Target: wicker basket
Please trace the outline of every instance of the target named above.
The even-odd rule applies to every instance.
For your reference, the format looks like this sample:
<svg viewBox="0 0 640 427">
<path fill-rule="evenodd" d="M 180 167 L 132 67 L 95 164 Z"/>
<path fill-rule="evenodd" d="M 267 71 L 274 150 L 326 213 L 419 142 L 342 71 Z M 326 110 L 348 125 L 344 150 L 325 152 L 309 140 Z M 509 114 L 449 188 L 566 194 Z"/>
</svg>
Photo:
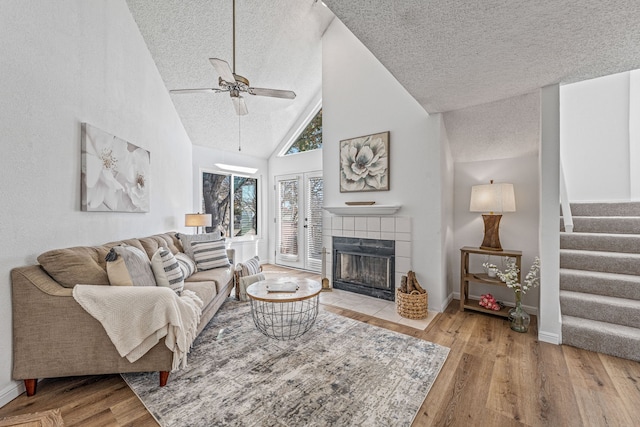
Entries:
<svg viewBox="0 0 640 427">
<path fill-rule="evenodd" d="M 427 309 L 428 305 L 428 293 L 420 293 L 414 290 L 411 294 L 404 293 L 397 289 L 396 292 L 396 305 L 398 314 L 403 317 L 411 319 L 423 319 L 427 317 L 428 313 Z"/>
</svg>

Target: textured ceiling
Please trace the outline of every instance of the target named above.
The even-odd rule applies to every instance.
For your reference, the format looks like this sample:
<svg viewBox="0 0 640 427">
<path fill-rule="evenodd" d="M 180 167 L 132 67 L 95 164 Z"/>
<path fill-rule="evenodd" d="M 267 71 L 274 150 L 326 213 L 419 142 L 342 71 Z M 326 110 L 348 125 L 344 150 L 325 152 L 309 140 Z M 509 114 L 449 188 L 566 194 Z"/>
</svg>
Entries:
<svg viewBox="0 0 640 427">
<path fill-rule="evenodd" d="M 321 92 L 322 35 L 334 16 L 326 7 L 309 0 L 238 0 L 236 4 L 236 73 L 246 77 L 254 87 L 293 90 L 297 95 L 295 101 L 245 95 L 249 114 L 240 118 L 240 123 L 227 93 L 170 94 L 176 109 L 193 144 L 230 151 L 238 151 L 239 129 L 243 153 L 264 158 L 269 157 L 308 105 L 316 100 Z M 168 90 L 173 89 L 218 87 L 218 76 L 207 58 L 215 57 L 225 60 L 232 66 L 232 0 L 126 0 L 129 8 L 149 49 Z"/>
<path fill-rule="evenodd" d="M 573 82 L 640 68 L 640 0 L 481 0 L 323 0 L 332 11 L 311 0 L 237 0 L 237 73 L 249 78 L 253 86 L 294 90 L 298 96 L 294 101 L 246 96 L 250 114 L 241 118 L 242 152 L 261 157 L 269 156 L 321 90 L 321 36 L 333 17 L 332 10 L 429 113 L 457 110 L 530 93 L 548 84 Z M 217 57 L 231 61 L 231 0 L 126 0 L 168 89 L 217 86 L 217 77 L 207 58 Z M 226 94 L 171 94 L 186 130 L 194 144 L 228 150 L 238 150 L 238 119 Z M 474 111 L 468 110 L 449 119 L 458 121 Z M 529 111 L 529 102 L 522 109 Z"/>
<path fill-rule="evenodd" d="M 479 1 L 451 0 L 323 0 L 331 9 L 429 113 L 450 111 L 528 93 L 548 84 L 573 82 L 633 69 L 640 68 L 640 0 L 486 0 Z"/>
</svg>

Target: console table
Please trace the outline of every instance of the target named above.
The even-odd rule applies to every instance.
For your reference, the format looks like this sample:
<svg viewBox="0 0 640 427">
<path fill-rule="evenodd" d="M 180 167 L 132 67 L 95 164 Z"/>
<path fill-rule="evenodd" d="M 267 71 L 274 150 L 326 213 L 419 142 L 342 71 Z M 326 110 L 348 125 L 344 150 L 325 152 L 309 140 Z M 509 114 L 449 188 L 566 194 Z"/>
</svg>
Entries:
<svg viewBox="0 0 640 427">
<path fill-rule="evenodd" d="M 490 310 L 477 304 L 480 300 L 469 298 L 469 287 L 470 283 L 476 283 L 488 285 L 506 287 L 506 284 L 499 279 L 490 277 L 485 272 L 479 273 L 473 273 L 469 271 L 469 259 L 471 255 L 475 255 L 509 257 L 515 258 L 518 269 L 521 270 L 521 262 L 522 252 L 515 250 L 506 250 L 498 251 L 486 250 L 475 247 L 470 247 L 466 246 L 461 248 L 460 292 L 460 311 L 467 309 L 496 315 L 504 317 L 509 317 L 509 311 L 512 307 L 504 307 L 499 311 Z M 518 281 L 521 281 L 521 272 L 518 275 Z"/>
</svg>

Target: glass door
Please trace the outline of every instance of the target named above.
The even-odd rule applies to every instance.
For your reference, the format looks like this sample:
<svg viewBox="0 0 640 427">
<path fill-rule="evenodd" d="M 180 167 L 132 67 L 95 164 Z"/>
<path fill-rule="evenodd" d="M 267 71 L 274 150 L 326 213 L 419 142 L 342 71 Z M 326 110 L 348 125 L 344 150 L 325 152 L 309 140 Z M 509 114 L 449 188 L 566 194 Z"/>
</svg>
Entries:
<svg viewBox="0 0 640 427">
<path fill-rule="evenodd" d="M 320 272 L 321 268 L 322 244 L 322 223 L 323 181 L 321 172 L 312 172 L 303 174 L 276 177 L 276 198 L 277 202 L 276 223 L 277 232 L 276 253 L 276 263 L 291 267 Z"/>
</svg>

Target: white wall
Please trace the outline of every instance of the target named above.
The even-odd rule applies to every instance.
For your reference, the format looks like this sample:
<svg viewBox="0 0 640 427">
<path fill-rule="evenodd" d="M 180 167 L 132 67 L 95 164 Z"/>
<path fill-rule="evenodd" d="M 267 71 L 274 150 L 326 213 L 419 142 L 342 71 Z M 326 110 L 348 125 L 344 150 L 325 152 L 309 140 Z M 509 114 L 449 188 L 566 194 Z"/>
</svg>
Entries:
<svg viewBox="0 0 640 427">
<path fill-rule="evenodd" d="M 633 168 L 637 175 L 640 165 L 630 161 L 629 131 L 630 117 L 630 74 L 627 72 L 566 85 L 560 87 L 561 137 L 561 154 L 569 198 L 573 202 L 596 201 L 628 201 L 630 197 L 630 175 Z"/>
<path fill-rule="evenodd" d="M 540 124 L 541 134 L 540 157 L 540 213 L 539 238 L 541 267 L 540 274 L 540 295 L 538 325 L 538 337 L 542 341 L 558 344 L 562 342 L 559 293 L 559 262 L 560 258 L 559 217 L 559 199 L 560 135 L 561 109 L 560 90 L 558 84 L 541 88 L 541 105 Z"/>
<path fill-rule="evenodd" d="M 500 240 L 503 248 L 522 251 L 522 276 L 526 275 L 535 257 L 539 255 L 538 233 L 539 215 L 539 160 L 537 154 L 507 159 L 472 162 L 460 162 L 455 164 L 454 209 L 454 227 L 455 231 L 453 256 L 459 265 L 460 259 L 460 248 L 464 246 L 478 247 L 483 242 L 484 226 L 481 214 L 469 211 L 471 188 L 474 185 L 489 183 L 492 178 L 495 182 L 508 182 L 514 185 L 516 204 L 516 212 L 504 213 L 500 225 Z M 512 289 L 474 284 L 470 290 L 472 296 L 477 297 L 485 293 L 489 293 L 512 307 L 515 300 Z M 482 272 L 482 263 L 488 261 L 496 264 L 504 271 L 502 256 L 496 255 L 491 257 L 477 256 L 471 257 L 470 271 Z M 529 313 L 536 314 L 538 303 L 538 288 L 534 288 L 524 296 L 523 303 Z M 458 267 L 455 271 L 455 283 L 459 284 L 460 272 Z M 455 288 L 456 299 L 459 297 L 459 286 Z"/>
<path fill-rule="evenodd" d="M 73 0 L 51 2 L 14 0 L 3 0 L 0 4 L 0 100 L 0 139 L 3 145 L 0 160 L 0 181 L 2 200 L 0 207 L 0 232 L 5 250 L 0 253 L 0 319 L 0 406 L 19 394 L 22 385 L 11 380 L 12 349 L 10 268 L 34 263 L 39 254 L 52 248 L 98 244 L 123 238 L 139 237 L 181 228 L 183 214 L 192 207 L 191 180 L 191 145 L 150 55 L 124 0 L 85 1 Z M 144 214 L 80 212 L 80 122 L 87 122 L 150 151 L 151 155 L 151 212 Z"/>
<path fill-rule="evenodd" d="M 449 257 L 454 266 L 454 296 L 459 298 L 460 262 L 460 248 L 464 246 L 479 246 L 483 238 L 484 226 L 481 214 L 469 212 L 470 191 L 473 185 L 489 183 L 492 179 L 496 182 L 513 182 L 516 198 L 516 213 L 504 213 L 500 226 L 500 239 L 503 248 L 523 251 L 523 268 L 525 275 L 535 256 L 539 254 L 538 236 L 539 186 L 538 156 L 540 139 L 540 96 L 537 92 L 445 113 L 444 120 L 451 143 L 454 160 L 454 243 Z M 506 303 L 514 303 L 513 292 L 507 289 L 474 284 L 470 291 L 474 297 L 489 292 Z M 538 289 L 525 294 L 524 303 L 530 313 L 535 313 L 538 306 Z M 481 271 L 482 258 L 473 256 L 471 260 L 472 271 Z M 491 261 L 500 266 L 503 258 L 492 255 Z"/>
<path fill-rule="evenodd" d="M 351 32 L 336 17 L 323 36 L 323 150 L 324 194 L 326 206 L 344 206 L 345 201 L 372 200 L 379 204 L 397 204 L 403 206 L 396 215 L 410 217 L 412 222 L 412 267 L 421 283 L 429 291 L 429 309 L 440 312 L 448 301 L 443 242 L 443 223 L 448 222 L 443 216 L 452 214 L 442 207 L 441 192 L 447 168 L 442 155 L 442 119 L 440 114 L 429 116 L 424 110 Z M 390 190 L 385 192 L 339 193 L 339 140 L 390 130 Z"/>
<path fill-rule="evenodd" d="M 629 154 L 630 176 L 630 200 L 636 201 L 640 201 L 640 120 L 637 119 L 640 117 L 640 70 L 635 70 L 630 72 L 629 105 Z"/>
<path fill-rule="evenodd" d="M 258 236 L 249 236 L 231 239 L 228 246 L 236 250 L 236 258 L 233 263 L 245 261 L 257 255 L 261 261 L 268 260 L 269 226 L 269 198 L 272 194 L 269 191 L 269 170 L 267 160 L 238 152 L 224 151 L 193 145 L 193 212 L 203 212 L 202 190 L 201 183 L 201 173 L 203 169 L 210 172 L 231 173 L 215 166 L 216 163 L 237 166 L 257 168 L 256 173 L 250 176 L 257 178 L 259 195 L 258 202 L 258 213 L 259 217 Z"/>
</svg>

